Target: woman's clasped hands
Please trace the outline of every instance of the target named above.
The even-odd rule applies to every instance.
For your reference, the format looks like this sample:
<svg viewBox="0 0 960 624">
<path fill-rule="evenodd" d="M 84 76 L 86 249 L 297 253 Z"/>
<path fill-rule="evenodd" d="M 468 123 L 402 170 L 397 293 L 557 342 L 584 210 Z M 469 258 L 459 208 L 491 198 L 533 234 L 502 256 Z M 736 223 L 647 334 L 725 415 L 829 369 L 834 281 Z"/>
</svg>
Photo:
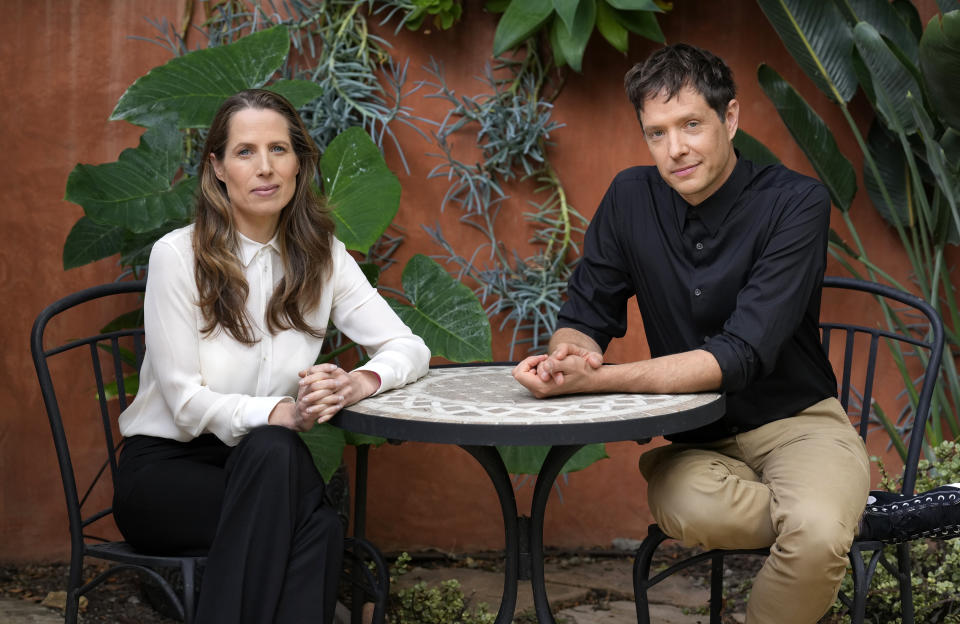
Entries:
<svg viewBox="0 0 960 624">
<path fill-rule="evenodd" d="M 349 373 L 335 364 L 326 363 L 313 366 L 299 373 L 298 396 L 294 403 L 287 402 L 278 404 L 271 414 L 268 422 L 299 431 L 307 431 L 317 424 L 323 423 L 331 419 L 339 410 L 373 394 L 379 387 L 380 381 L 376 374 L 365 370 L 356 370 Z"/>
</svg>

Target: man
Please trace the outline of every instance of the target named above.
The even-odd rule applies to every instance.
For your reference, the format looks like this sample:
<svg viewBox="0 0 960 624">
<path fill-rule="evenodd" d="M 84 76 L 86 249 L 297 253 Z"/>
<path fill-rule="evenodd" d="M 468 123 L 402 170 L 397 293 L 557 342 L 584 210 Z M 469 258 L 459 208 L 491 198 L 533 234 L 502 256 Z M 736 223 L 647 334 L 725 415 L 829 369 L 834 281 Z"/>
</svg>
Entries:
<svg viewBox="0 0 960 624">
<path fill-rule="evenodd" d="M 836 379 L 819 345 L 818 320 L 829 223 L 830 200 L 821 183 L 780 166 L 760 167 L 739 156 L 732 146 L 740 110 L 730 69 L 711 53 L 681 43 L 661 49 L 626 73 L 625 85 L 656 167 L 632 167 L 615 176 L 586 233 L 583 258 L 570 279 L 568 295 L 547 355 L 526 358 L 514 371 L 515 378 L 537 396 L 598 391 L 673 393 L 719 390 L 727 394 L 727 412 L 719 422 L 671 437 L 673 443 L 643 454 L 639 467 L 647 480 L 650 511 L 665 532 L 688 545 L 727 549 L 771 547 L 771 554 L 756 579 L 747 608 L 747 623 L 814 623 L 832 604 L 845 571 L 846 559 L 869 488 L 869 465 L 865 449 L 836 398 Z M 627 299 L 636 295 L 652 357 L 643 361 L 602 367 L 602 353 L 612 338 L 625 335 Z"/>
</svg>

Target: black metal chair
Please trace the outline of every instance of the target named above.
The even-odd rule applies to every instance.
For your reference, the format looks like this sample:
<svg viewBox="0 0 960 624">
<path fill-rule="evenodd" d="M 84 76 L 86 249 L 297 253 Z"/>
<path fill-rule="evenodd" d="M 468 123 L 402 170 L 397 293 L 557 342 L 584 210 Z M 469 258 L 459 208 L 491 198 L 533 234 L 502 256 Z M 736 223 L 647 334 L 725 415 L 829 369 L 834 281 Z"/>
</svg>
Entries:
<svg viewBox="0 0 960 624">
<path fill-rule="evenodd" d="M 70 571 L 68 580 L 65 621 L 72 624 L 77 621 L 80 598 L 119 570 L 135 570 L 156 582 L 175 610 L 175 615 L 189 624 L 193 618 L 200 571 L 207 560 L 202 556 L 152 556 L 137 552 L 130 545 L 90 534 L 94 524 L 109 529 L 110 505 L 102 506 L 105 494 L 111 497 L 121 439 L 116 429 L 116 418 L 136 392 L 136 375 L 142 362 L 145 350 L 142 317 L 135 313 L 125 317 L 124 321 L 84 338 L 70 339 L 56 346 L 44 347 L 45 333 L 52 318 L 86 303 L 145 291 L 145 281 L 121 281 L 91 288 L 69 295 L 45 308 L 36 319 L 31 334 L 31 350 L 52 433 L 66 498 L 71 544 Z M 379 550 L 363 538 L 354 536 L 345 541 L 343 581 L 350 584 L 354 598 L 353 621 L 359 622 L 362 602 L 372 599 L 374 603 L 374 623 L 383 623 L 389 594 L 389 578 L 386 564 Z M 61 406 L 57 398 L 51 364 L 55 365 L 57 378 L 91 376 L 90 400 Z M 92 458 L 86 448 L 83 455 L 75 458 L 71 453 L 66 427 L 72 426 L 75 434 L 89 435 L 94 402 L 98 407 L 99 451 Z M 82 577 L 83 562 L 88 557 L 112 562 L 112 566 L 84 583 Z M 172 585 L 163 569 L 178 571 L 183 584 L 178 593 Z M 366 462 L 358 459 L 358 471 L 366 469 Z M 362 499 L 358 490 L 358 511 Z"/>
<path fill-rule="evenodd" d="M 905 466 L 901 493 L 907 496 L 914 494 L 918 462 L 922 456 L 924 427 L 929 414 L 932 396 L 938 375 L 944 342 L 942 322 L 936 310 L 919 298 L 884 285 L 847 278 L 826 277 L 823 288 L 858 291 L 875 295 L 878 301 L 885 300 L 898 310 L 900 317 L 910 320 L 896 331 L 852 324 L 820 321 L 822 345 L 828 355 L 832 338 L 844 344 L 840 362 L 839 398 L 845 410 L 850 413 L 851 396 L 861 407 L 859 421 L 856 426 L 861 437 L 866 439 L 869 432 L 883 427 L 871 426 L 870 412 L 880 343 L 896 344 L 904 355 L 913 354 L 921 358 L 924 370 L 910 394 L 915 397 L 914 417 Z M 743 550 L 710 550 L 676 563 L 651 577 L 650 569 L 654 553 L 660 544 L 671 538 L 653 523 L 637 552 L 633 571 L 638 624 L 650 624 L 648 590 L 674 573 L 706 560 L 711 561 L 710 624 L 720 624 L 723 601 L 723 560 L 726 555 L 742 554 L 769 555 L 769 549 Z M 903 624 L 913 624 L 913 608 L 910 575 L 909 542 L 897 543 L 895 562 L 888 559 L 883 550 L 884 541 L 856 538 L 849 554 L 854 585 L 853 596 L 839 596 L 850 612 L 852 624 L 864 623 L 867 592 L 879 562 L 899 581 Z M 862 389 L 858 392 L 853 381 L 854 359 L 860 357 L 856 365 L 865 367 Z M 858 336 L 866 336 L 870 339 L 857 341 Z M 870 553 L 866 561 L 864 553 Z"/>
</svg>

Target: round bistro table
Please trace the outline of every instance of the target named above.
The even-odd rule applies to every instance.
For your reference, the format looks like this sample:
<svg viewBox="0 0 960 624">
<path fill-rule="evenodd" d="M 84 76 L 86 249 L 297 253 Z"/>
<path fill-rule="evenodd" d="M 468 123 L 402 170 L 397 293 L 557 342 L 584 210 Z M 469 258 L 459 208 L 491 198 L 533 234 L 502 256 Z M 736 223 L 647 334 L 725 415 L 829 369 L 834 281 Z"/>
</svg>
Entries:
<svg viewBox="0 0 960 624">
<path fill-rule="evenodd" d="M 543 526 L 546 504 L 554 482 L 567 460 L 586 444 L 631 440 L 644 441 L 653 437 L 694 429 L 720 418 L 724 412 L 724 396 L 717 393 L 662 395 L 616 393 L 571 395 L 544 399 L 535 398 L 511 376 L 513 364 L 496 363 L 432 367 L 427 376 L 413 384 L 370 397 L 340 411 L 330 422 L 349 431 L 397 440 L 459 445 L 477 460 L 486 471 L 498 495 L 504 521 L 505 539 L 505 567 L 504 590 L 495 624 L 507 624 L 513 620 L 519 580 L 531 580 L 537 619 L 542 624 L 555 624 L 544 585 Z M 496 445 L 551 445 L 536 481 L 529 518 L 518 515 L 513 486 Z"/>
</svg>

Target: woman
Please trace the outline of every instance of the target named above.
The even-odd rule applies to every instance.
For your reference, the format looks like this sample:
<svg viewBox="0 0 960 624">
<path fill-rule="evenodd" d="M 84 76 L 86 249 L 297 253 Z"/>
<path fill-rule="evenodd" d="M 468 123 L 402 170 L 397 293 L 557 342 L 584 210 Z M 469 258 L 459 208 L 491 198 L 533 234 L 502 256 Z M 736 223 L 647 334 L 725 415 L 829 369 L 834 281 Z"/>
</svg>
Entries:
<svg viewBox="0 0 960 624">
<path fill-rule="evenodd" d="M 317 172 L 318 152 L 295 109 L 283 97 L 265 90 L 246 90 L 228 99 L 215 116 L 204 147 L 195 224 L 168 233 L 152 247 L 144 306 L 146 349 L 137 397 L 119 419 L 124 441 L 113 502 L 116 521 L 126 540 L 139 550 L 156 554 L 208 552 L 197 612 L 198 623 L 332 622 L 342 554 L 342 527 L 334 510 L 322 506 L 324 485 L 298 433 L 328 420 L 340 409 L 376 392 L 404 385 L 426 373 L 430 350 L 392 312 L 333 234 L 334 224 L 310 186 Z M 329 321 L 369 351 L 370 362 L 348 373 L 332 364 L 314 365 Z"/>
</svg>

